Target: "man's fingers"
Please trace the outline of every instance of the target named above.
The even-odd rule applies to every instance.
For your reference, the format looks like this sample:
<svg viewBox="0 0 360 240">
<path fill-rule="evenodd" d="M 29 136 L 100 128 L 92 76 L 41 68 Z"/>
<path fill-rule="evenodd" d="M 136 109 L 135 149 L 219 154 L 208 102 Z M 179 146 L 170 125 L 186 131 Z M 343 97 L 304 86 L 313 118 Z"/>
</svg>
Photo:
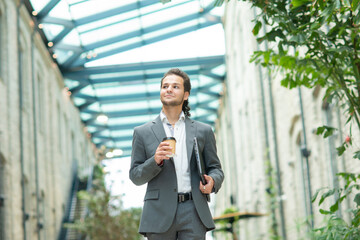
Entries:
<svg viewBox="0 0 360 240">
<path fill-rule="evenodd" d="M 205 194 L 210 194 L 212 191 L 214 184 L 214 179 L 213 181 L 212 177 L 209 176 L 205 174 L 204 175 L 206 182 L 206 183 L 204 186 L 200 180 L 200 191 Z M 205 186 L 205 190 L 204 188 Z"/>
<path fill-rule="evenodd" d="M 159 144 L 159 148 L 167 146 L 169 146 L 171 145 L 167 142 L 162 142 Z"/>
<path fill-rule="evenodd" d="M 155 157 L 155 161 L 159 163 L 160 161 L 164 160 L 168 160 L 169 158 L 170 157 L 165 156 L 169 154 L 169 151 L 163 149 L 159 146 L 156 151 L 155 154 L 154 159 Z"/>
<path fill-rule="evenodd" d="M 205 174 L 204 175 L 205 179 L 207 183 L 206 185 L 208 185 L 208 184 L 213 182 L 213 178 Z"/>
<path fill-rule="evenodd" d="M 206 185 L 208 184 L 204 185 L 202 184 L 200 180 L 200 187 L 199 185 L 200 191 L 204 194 L 210 194 L 210 190 L 211 191 L 209 187 Z"/>
<path fill-rule="evenodd" d="M 167 151 L 158 151 L 156 155 L 160 157 L 162 157 L 169 158 L 165 156 L 168 155 L 169 152 Z"/>
<path fill-rule="evenodd" d="M 212 177 L 208 176 L 209 175 L 204 174 L 204 176 L 208 183 L 209 180 L 212 180 Z"/>
<path fill-rule="evenodd" d="M 165 151 L 170 152 L 172 148 L 172 147 L 168 145 L 163 145 L 165 146 L 160 146 L 158 147 L 158 151 Z"/>
<path fill-rule="evenodd" d="M 163 142 L 161 142 L 158 147 L 156 151 L 156 153 L 163 154 L 168 154 L 168 152 L 171 152 L 172 147 L 169 146 L 169 143 Z"/>
</svg>

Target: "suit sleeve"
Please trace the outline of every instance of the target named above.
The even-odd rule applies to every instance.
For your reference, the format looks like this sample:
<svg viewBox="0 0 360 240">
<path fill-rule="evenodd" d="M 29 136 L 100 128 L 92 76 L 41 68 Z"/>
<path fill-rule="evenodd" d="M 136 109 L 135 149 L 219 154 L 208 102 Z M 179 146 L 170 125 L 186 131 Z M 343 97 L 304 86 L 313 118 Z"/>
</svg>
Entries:
<svg viewBox="0 0 360 240">
<path fill-rule="evenodd" d="M 161 172 L 162 168 L 157 165 L 154 159 L 154 155 L 149 158 L 146 157 L 146 152 L 143 139 L 136 128 L 134 130 L 132 146 L 131 161 L 131 165 L 129 173 L 129 176 L 132 182 L 136 185 L 141 185 L 147 183 Z"/>
<path fill-rule="evenodd" d="M 216 142 L 214 134 L 211 128 L 208 128 L 207 132 L 207 136 L 205 142 L 203 153 L 204 159 L 205 159 L 205 163 L 207 175 L 211 176 L 215 182 L 213 192 L 217 193 L 219 190 L 221 186 L 224 179 L 224 174 L 222 170 L 221 164 L 217 154 Z"/>
</svg>

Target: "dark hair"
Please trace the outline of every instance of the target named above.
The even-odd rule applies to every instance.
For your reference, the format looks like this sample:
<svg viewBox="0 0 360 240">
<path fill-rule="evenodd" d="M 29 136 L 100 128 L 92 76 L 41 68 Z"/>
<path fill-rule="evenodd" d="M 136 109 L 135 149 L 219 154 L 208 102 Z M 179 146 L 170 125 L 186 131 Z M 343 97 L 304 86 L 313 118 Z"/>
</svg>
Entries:
<svg viewBox="0 0 360 240">
<path fill-rule="evenodd" d="M 183 71 L 177 68 L 172 68 L 174 69 L 171 69 L 167 72 L 166 72 L 161 80 L 161 86 L 162 88 L 163 79 L 166 77 L 170 75 L 176 75 L 182 78 L 183 79 L 184 87 L 184 92 L 189 92 L 189 96 L 190 95 L 191 85 L 189 76 Z M 185 100 L 182 107 L 182 110 L 187 118 L 191 116 L 190 112 L 190 108 L 188 100 Z"/>
</svg>

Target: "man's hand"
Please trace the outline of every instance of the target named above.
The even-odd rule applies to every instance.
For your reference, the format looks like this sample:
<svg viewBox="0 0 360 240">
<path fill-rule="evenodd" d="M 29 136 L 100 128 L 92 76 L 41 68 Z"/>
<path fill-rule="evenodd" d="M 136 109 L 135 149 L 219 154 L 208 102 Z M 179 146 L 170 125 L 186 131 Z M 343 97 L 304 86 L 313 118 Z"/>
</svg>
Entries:
<svg viewBox="0 0 360 240">
<path fill-rule="evenodd" d="M 165 142 L 161 142 L 156 150 L 154 158 L 157 164 L 160 165 L 163 160 L 167 160 L 170 158 L 165 155 L 170 155 L 172 147 L 170 147 L 169 143 Z"/>
<path fill-rule="evenodd" d="M 214 185 L 214 181 L 213 178 L 205 174 L 204 176 L 207 183 L 206 182 L 206 186 L 205 184 L 204 186 L 200 180 L 200 187 L 199 185 L 200 191 L 204 194 L 210 194 L 212 191 Z"/>
</svg>

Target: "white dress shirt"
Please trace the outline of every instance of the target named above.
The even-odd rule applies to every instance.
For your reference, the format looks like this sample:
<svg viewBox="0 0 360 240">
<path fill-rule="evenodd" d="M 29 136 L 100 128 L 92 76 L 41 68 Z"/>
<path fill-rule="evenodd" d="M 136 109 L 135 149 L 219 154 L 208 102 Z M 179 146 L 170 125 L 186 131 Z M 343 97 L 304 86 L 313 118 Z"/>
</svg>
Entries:
<svg viewBox="0 0 360 240">
<path fill-rule="evenodd" d="M 173 128 L 163 111 L 161 111 L 160 116 L 167 137 L 175 137 L 176 141 L 176 153 L 174 157 L 173 156 L 175 167 L 177 180 L 178 190 L 179 193 L 184 193 L 191 192 L 191 185 L 190 174 L 189 161 L 187 156 L 186 139 L 185 120 L 185 116 L 183 112 L 181 112 L 179 119 L 175 124 Z"/>
</svg>

